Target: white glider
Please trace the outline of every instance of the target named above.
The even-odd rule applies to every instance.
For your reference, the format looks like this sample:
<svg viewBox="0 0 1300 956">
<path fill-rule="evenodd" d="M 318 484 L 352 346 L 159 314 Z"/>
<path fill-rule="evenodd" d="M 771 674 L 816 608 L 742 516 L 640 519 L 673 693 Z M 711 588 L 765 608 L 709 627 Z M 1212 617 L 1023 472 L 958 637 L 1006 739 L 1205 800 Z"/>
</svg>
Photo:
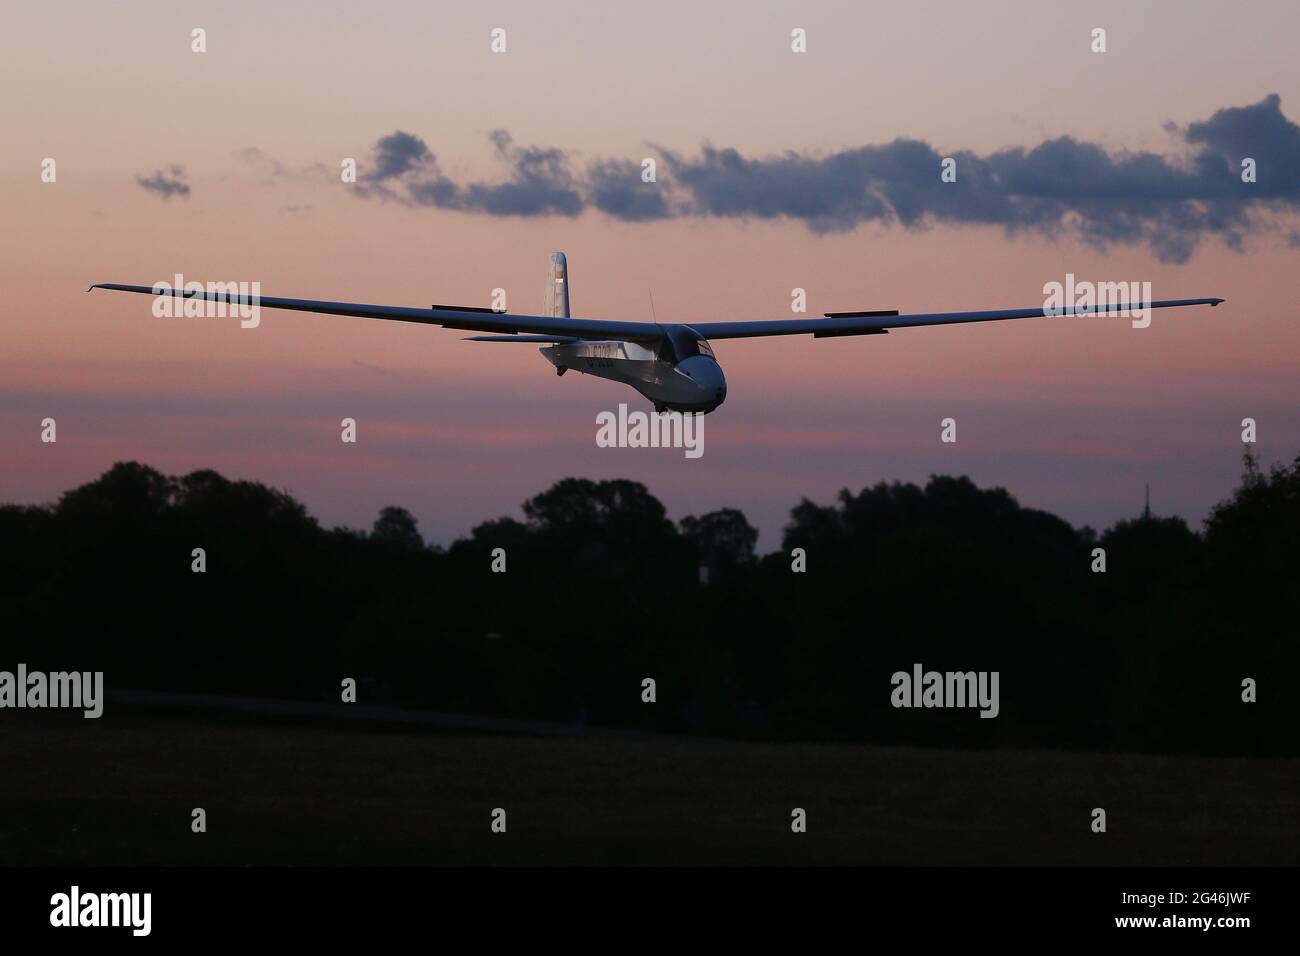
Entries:
<svg viewBox="0 0 1300 956">
<path fill-rule="evenodd" d="M 900 315 L 897 311 L 833 312 L 821 318 L 670 324 L 573 318 L 569 316 L 569 280 L 565 255 L 557 251 L 550 257 L 543 315 L 523 315 L 478 308 L 436 305 L 426 309 L 258 296 L 254 304 L 267 308 L 412 322 L 493 334 L 469 337 L 471 341 L 547 343 L 541 351 L 561 376 L 569 369 L 630 385 L 653 403 L 658 411 L 710 412 L 723 403 L 727 391 L 726 380 L 709 343 L 714 340 L 780 335 L 810 334 L 817 338 L 886 333 L 893 329 L 1010 319 L 1098 314 L 1199 305 L 1218 306 L 1222 298 L 1201 298 L 1135 303 L 1113 303 L 1098 307 L 1035 308 Z M 238 294 L 104 283 L 89 287 L 154 295 L 164 294 L 240 305 Z"/>
</svg>

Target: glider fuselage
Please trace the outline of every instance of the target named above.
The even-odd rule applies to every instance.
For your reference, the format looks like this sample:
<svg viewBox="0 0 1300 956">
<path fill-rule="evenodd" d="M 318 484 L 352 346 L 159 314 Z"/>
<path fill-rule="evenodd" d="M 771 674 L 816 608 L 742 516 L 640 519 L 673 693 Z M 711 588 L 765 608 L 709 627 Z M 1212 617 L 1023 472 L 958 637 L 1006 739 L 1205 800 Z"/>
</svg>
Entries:
<svg viewBox="0 0 1300 956">
<path fill-rule="evenodd" d="M 660 341 L 582 340 L 543 347 L 540 351 L 556 368 L 558 374 L 572 370 L 629 385 L 653 403 L 657 410 L 706 413 L 714 410 L 725 400 L 727 388 L 725 377 L 707 342 L 687 326 L 664 326 L 664 336 Z"/>
</svg>

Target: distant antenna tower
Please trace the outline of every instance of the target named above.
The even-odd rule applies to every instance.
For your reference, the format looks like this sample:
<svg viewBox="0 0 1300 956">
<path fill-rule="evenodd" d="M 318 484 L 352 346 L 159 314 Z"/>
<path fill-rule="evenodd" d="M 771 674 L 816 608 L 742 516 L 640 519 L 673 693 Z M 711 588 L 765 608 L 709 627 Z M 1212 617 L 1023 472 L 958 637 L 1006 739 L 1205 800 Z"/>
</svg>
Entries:
<svg viewBox="0 0 1300 956">
<path fill-rule="evenodd" d="M 1149 488 L 1149 481 L 1145 486 L 1145 503 L 1143 515 L 1144 519 L 1149 520 L 1151 517 Z"/>
</svg>

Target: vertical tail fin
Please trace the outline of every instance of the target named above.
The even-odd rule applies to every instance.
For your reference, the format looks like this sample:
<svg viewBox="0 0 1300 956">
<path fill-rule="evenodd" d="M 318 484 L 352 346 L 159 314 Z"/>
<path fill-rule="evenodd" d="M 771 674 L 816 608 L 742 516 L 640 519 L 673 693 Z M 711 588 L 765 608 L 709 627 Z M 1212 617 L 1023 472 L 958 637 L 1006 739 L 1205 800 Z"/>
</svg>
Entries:
<svg viewBox="0 0 1300 956">
<path fill-rule="evenodd" d="M 543 316 L 570 318 L 569 295 L 569 283 L 566 258 L 564 252 L 555 252 L 551 254 L 548 270 L 547 283 L 545 290 Z"/>
</svg>

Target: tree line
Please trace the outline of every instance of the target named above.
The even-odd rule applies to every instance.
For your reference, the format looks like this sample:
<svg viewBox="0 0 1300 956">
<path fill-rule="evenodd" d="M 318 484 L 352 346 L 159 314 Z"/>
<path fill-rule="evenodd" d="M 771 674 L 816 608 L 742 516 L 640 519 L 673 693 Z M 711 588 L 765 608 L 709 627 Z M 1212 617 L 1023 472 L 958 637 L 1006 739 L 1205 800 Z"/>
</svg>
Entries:
<svg viewBox="0 0 1300 956">
<path fill-rule="evenodd" d="M 925 485 L 881 482 L 823 505 L 804 499 L 792 508 L 779 551 L 756 554 L 757 532 L 735 508 L 670 521 L 662 504 L 638 481 L 565 479 L 523 503 L 522 516 L 486 521 L 446 548 L 427 545 L 408 509 L 384 507 L 369 531 L 322 527 L 290 493 L 205 470 L 172 477 L 137 462 L 120 463 L 49 506 L 0 506 L 0 640 L 8 663 L 50 670 L 104 670 L 107 686 L 338 701 L 343 678 L 356 679 L 361 702 L 520 718 L 747 738 L 968 746 L 1036 746 L 1171 752 L 1294 753 L 1300 595 L 1300 460 L 1263 472 L 1248 454 L 1241 482 L 1195 531 L 1178 517 L 1137 517 L 1098 533 L 1020 504 L 1003 488 L 981 489 L 964 477 L 933 476 Z M 1002 700 L 998 718 L 985 721 L 969 710 L 893 708 L 890 676 L 918 664 L 942 671 L 999 671 Z M 643 701 L 644 679 L 655 681 L 655 702 Z"/>
</svg>

